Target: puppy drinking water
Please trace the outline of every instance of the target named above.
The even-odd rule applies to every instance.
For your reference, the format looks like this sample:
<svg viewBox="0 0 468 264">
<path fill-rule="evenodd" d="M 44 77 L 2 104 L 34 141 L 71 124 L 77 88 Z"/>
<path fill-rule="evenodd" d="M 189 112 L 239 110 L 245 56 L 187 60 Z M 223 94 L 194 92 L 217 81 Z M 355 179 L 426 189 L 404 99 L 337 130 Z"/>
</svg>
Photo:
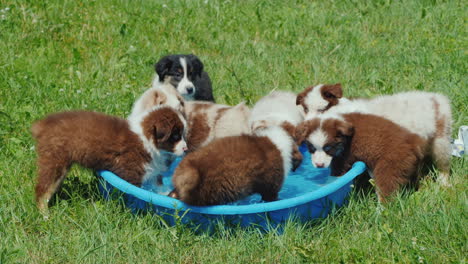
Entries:
<svg viewBox="0 0 468 264">
<path fill-rule="evenodd" d="M 144 182 L 153 180 L 165 167 L 164 156 L 170 152 L 176 155 L 182 155 L 186 149 L 186 144 L 182 136 L 186 126 L 185 121 L 181 114 L 170 107 L 162 106 L 141 114 L 130 121 L 96 112 L 78 111 L 56 113 L 34 123 L 32 127 L 32 134 L 36 141 L 38 172 L 37 184 L 35 188 L 37 205 L 41 211 L 46 211 L 51 197 L 59 188 L 72 164 L 78 164 L 94 170 L 109 170 L 121 177 L 132 184 L 139 186 Z"/>
<path fill-rule="evenodd" d="M 201 206 L 223 204 L 236 201 L 254 193 L 259 193 L 264 201 L 273 201 L 278 199 L 278 194 L 288 173 L 292 167 L 292 157 L 293 147 L 295 143 L 292 136 L 283 127 L 275 126 L 259 130 L 253 135 L 247 135 L 228 137 L 218 139 L 194 152 L 188 154 L 182 161 L 176 169 L 172 180 L 175 189 L 168 195 L 179 199 L 188 204 Z"/>
</svg>

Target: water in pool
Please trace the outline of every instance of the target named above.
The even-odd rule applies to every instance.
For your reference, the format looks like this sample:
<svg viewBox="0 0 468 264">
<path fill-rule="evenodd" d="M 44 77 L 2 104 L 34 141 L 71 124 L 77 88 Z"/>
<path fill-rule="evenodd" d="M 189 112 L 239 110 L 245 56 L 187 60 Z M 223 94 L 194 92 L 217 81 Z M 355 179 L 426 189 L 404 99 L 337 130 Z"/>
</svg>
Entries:
<svg viewBox="0 0 468 264">
<path fill-rule="evenodd" d="M 329 169 L 322 169 L 313 167 L 311 163 L 311 155 L 303 144 L 299 149 L 303 155 L 304 158 L 301 164 L 295 172 L 290 171 L 279 194 L 279 199 L 286 199 L 296 197 L 315 190 L 337 179 L 335 177 L 331 177 Z M 159 194 L 166 195 L 173 189 L 171 181 L 171 177 L 175 169 L 182 159 L 183 158 L 177 158 L 171 165 L 169 170 L 163 175 L 163 186 L 147 185 L 142 186 L 142 188 Z M 233 203 L 235 205 L 242 205 L 258 203 L 262 203 L 261 197 L 259 194 L 255 194 Z"/>
</svg>

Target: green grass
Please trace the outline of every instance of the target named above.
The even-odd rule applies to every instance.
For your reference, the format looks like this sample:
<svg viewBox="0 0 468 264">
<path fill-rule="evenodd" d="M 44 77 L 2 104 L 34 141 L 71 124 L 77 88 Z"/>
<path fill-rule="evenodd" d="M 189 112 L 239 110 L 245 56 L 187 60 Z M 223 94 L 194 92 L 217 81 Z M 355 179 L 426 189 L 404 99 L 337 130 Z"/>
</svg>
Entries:
<svg viewBox="0 0 468 264">
<path fill-rule="evenodd" d="M 34 146 L 29 130 L 31 123 L 51 112 L 73 109 L 89 109 L 123 117 L 128 114 L 134 101 L 149 85 L 154 74 L 153 65 L 158 58 L 169 53 L 195 53 L 202 59 L 213 80 L 215 97 L 219 103 L 235 104 L 243 100 L 252 104 L 273 89 L 300 91 L 311 84 L 341 82 L 347 96 L 371 96 L 410 90 L 422 90 L 444 93 L 452 100 L 454 137 L 459 125 L 468 124 L 467 55 L 467 10 L 465 1 L 394 1 L 390 0 L 362 1 L 166 1 L 0 1 L 0 131 L 0 263 L 331 263 L 466 263 L 468 250 L 467 187 L 468 158 L 453 158 L 452 169 L 452 188 L 443 189 L 429 178 L 424 180 L 420 191 L 401 197 L 380 210 L 373 194 L 351 196 L 350 204 L 327 219 L 309 224 L 289 223 L 283 235 L 240 229 L 219 231 L 212 235 L 197 235 L 182 226 L 164 227 L 154 215 L 133 215 L 117 201 L 105 201 L 100 197 L 91 171 L 74 168 L 65 182 L 61 197 L 51 209 L 50 219 L 45 222 L 35 208 L 33 190 L 36 174 Z"/>
</svg>

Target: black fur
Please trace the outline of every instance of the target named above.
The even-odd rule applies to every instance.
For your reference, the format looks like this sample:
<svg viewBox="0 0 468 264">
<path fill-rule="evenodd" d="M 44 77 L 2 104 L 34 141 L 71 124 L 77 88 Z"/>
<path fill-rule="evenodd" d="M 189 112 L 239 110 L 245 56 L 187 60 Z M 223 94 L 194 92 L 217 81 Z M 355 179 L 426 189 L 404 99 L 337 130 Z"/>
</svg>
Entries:
<svg viewBox="0 0 468 264">
<path fill-rule="evenodd" d="M 195 92 L 193 96 L 194 100 L 210 101 L 215 102 L 212 92 L 212 86 L 210 78 L 207 72 L 204 71 L 204 66 L 198 57 L 192 54 L 175 54 L 171 55 L 168 55 L 160 59 L 154 66 L 160 82 L 164 82 L 170 76 L 170 82 L 176 89 L 182 77 L 179 71 L 181 67 L 180 58 L 185 57 L 187 64 L 187 74 L 188 80 L 195 86 Z"/>
</svg>

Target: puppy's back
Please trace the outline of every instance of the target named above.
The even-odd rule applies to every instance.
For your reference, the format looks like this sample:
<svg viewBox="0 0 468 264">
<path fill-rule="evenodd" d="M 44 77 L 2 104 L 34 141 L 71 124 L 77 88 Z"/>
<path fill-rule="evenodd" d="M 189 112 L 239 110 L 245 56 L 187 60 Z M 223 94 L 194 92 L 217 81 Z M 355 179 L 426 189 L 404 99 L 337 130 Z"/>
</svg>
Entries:
<svg viewBox="0 0 468 264">
<path fill-rule="evenodd" d="M 47 152 L 61 153 L 68 156 L 71 160 L 79 160 L 87 164 L 88 162 L 93 163 L 93 161 L 85 159 L 84 153 L 87 153 L 86 157 L 93 157 L 104 156 L 108 153 L 121 151 L 132 148 L 141 148 L 141 143 L 137 136 L 130 131 L 128 124 L 125 120 L 99 113 L 84 111 L 72 111 L 53 114 L 40 121 L 35 122 L 32 127 L 32 133 L 37 142 L 37 150 L 39 154 Z"/>
<path fill-rule="evenodd" d="M 385 118 L 378 116 L 366 114 L 353 113 L 344 115 L 345 119 L 353 124 L 356 133 L 353 137 L 352 150 L 358 159 L 366 159 L 366 163 L 371 167 L 383 160 L 395 166 L 399 166 L 403 163 L 408 163 L 409 159 L 413 165 L 420 161 L 423 157 L 425 151 L 426 143 L 424 139 L 401 126 Z"/>
<path fill-rule="evenodd" d="M 178 198 L 189 204 L 196 205 L 211 205 L 232 202 L 256 192 L 263 194 L 279 191 L 284 180 L 281 154 L 271 141 L 265 137 L 245 136 L 227 137 L 216 140 L 195 152 L 189 153 L 180 164 L 174 173 L 173 182 L 178 194 Z"/>
</svg>

